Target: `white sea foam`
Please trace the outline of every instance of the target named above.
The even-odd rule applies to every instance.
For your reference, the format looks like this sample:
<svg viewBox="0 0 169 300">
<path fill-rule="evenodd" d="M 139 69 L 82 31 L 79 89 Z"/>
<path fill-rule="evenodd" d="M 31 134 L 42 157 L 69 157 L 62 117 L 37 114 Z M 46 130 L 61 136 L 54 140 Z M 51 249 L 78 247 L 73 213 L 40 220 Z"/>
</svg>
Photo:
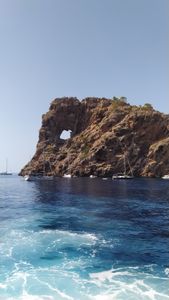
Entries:
<svg viewBox="0 0 169 300">
<path fill-rule="evenodd" d="M 164 271 L 167 276 L 169 276 L 169 268 L 166 268 Z"/>
<path fill-rule="evenodd" d="M 56 292 L 57 296 L 58 294 L 60 298 L 61 296 L 61 299 L 72 300 L 74 300 L 72 297 L 61 291 L 57 288 L 56 287 L 52 287 L 50 284 L 38 279 L 38 281 L 44 285 L 45 285 L 52 291 Z"/>
<path fill-rule="evenodd" d="M 65 268 L 60 270 L 57 266 L 50 267 L 40 267 L 32 269 L 28 269 L 26 273 L 19 270 L 20 265 L 18 263 L 15 270 L 4 283 L 0 285 L 0 288 L 6 289 L 7 287 L 11 287 L 19 284 L 21 288 L 21 294 L 13 298 L 6 298 L 8 300 L 75 300 L 122 300 L 130 299 L 145 300 L 169 300 L 167 292 L 154 289 L 156 277 L 152 276 L 150 281 L 146 281 L 144 272 L 141 279 L 141 272 L 137 272 L 138 268 L 112 268 L 106 271 L 95 273 L 91 273 L 89 280 L 85 279 L 75 272 L 71 272 Z M 32 285 L 41 287 L 42 295 L 37 296 L 29 290 Z M 2 300 L 5 300 L 4 296 Z"/>
<path fill-rule="evenodd" d="M 101 236 L 88 233 L 76 233 L 64 230 L 42 230 L 38 231 L 24 230 L 21 231 L 19 230 L 13 230 L 4 236 L 4 240 L 1 244 L 1 249 L 0 254 L 5 263 L 11 262 L 10 269 L 6 277 L 4 277 L 0 284 L 0 294 L 4 295 L 0 299 L 15 300 L 121 300 L 125 299 L 150 300 L 169 299 L 167 288 L 167 283 L 169 272 L 169 268 L 164 269 L 163 278 L 154 272 L 155 266 L 136 267 L 112 268 L 98 273 L 94 272 L 84 278 L 81 274 L 86 271 L 86 267 L 91 266 L 91 260 L 97 260 L 97 249 L 96 245 L 103 247 L 107 246 L 106 241 L 102 240 Z M 69 255 L 69 246 L 79 253 L 73 259 Z M 11 294 L 11 289 L 16 289 L 17 297 L 5 298 L 7 294 Z M 85 256 L 78 251 L 84 246 L 82 245 L 90 245 L 83 249 L 90 249 Z M 46 257 L 50 259 L 50 254 L 55 256 L 60 255 L 59 259 L 54 261 L 50 261 L 45 260 Z M 34 292 L 33 287 L 38 288 L 42 294 L 37 296 Z M 162 281 L 163 289 L 161 292 L 160 285 Z"/>
<path fill-rule="evenodd" d="M 18 271 L 18 270 L 12 273 L 6 280 L 6 284 L 0 284 L 0 288 L 6 289 L 7 288 L 15 290 L 15 285 L 17 288 L 18 284 L 22 293 L 23 294 L 14 297 L 6 298 L 9 300 L 16 300 L 14 299 L 21 300 L 40 300 L 38 299 L 44 300 L 51 299 L 56 300 L 54 299 L 61 300 L 75 300 L 71 296 L 67 294 L 63 291 L 48 282 L 49 279 L 53 278 L 54 273 L 50 278 L 49 273 L 50 275 L 51 271 L 49 268 L 46 268 L 46 273 L 44 269 L 42 269 L 42 275 L 38 274 L 38 270 L 33 269 L 27 272 Z M 27 292 L 33 285 L 41 287 L 41 289 L 48 291 L 49 295 L 32 295 Z M 59 270 L 57 270 L 57 277 L 60 275 L 60 277 L 66 278 L 66 274 L 60 274 Z M 43 276 L 44 280 L 40 279 Z M 4 296 L 2 300 L 6 299 Z"/>
<path fill-rule="evenodd" d="M 2 297 L 1 299 L 1 295 L 0 298 L 0 300 L 3 299 L 1 300 L 55 300 L 57 299 L 52 296 L 45 295 L 41 296 L 31 295 L 25 292 L 24 291 L 23 295 L 15 297 Z M 58 300 L 60 300 L 59 298 Z"/>
<path fill-rule="evenodd" d="M 150 274 L 147 277 L 147 273 L 142 272 L 138 272 L 138 268 L 131 268 L 125 269 L 111 269 L 106 271 L 95 273 L 90 274 L 90 278 L 92 283 L 97 285 L 101 290 L 106 291 L 92 296 L 91 295 L 91 299 L 96 300 L 109 300 L 114 299 L 118 300 L 125 299 L 130 299 L 146 300 L 169 299 L 169 282 L 165 284 L 166 288 L 164 290 L 164 282 L 166 281 L 166 278 L 163 278 Z M 160 286 L 158 286 L 160 280 L 165 279 L 163 282 L 163 291 L 159 290 Z M 156 289 L 154 288 L 156 285 L 156 281 L 158 282 Z"/>
<path fill-rule="evenodd" d="M 113 281 L 116 276 L 133 276 L 133 274 L 127 270 L 123 270 L 119 269 L 116 270 L 112 268 L 112 269 L 105 271 L 96 273 L 92 273 L 89 275 L 93 282 L 99 286 L 100 286 L 106 282 L 106 281 L 112 283 L 110 282 L 114 282 Z"/>
<path fill-rule="evenodd" d="M 93 300 L 115 300 L 116 298 L 116 293 L 114 294 L 99 294 L 101 295 L 90 296 L 90 299 Z"/>
<path fill-rule="evenodd" d="M 81 232 L 83 233 L 77 233 L 69 231 L 59 230 L 42 230 L 38 233 L 46 234 L 50 234 L 51 235 L 55 234 L 62 237 L 64 236 L 77 238 L 85 239 L 93 241 L 97 241 L 98 239 L 99 238 L 95 235 L 90 233 Z"/>
<path fill-rule="evenodd" d="M 101 284 L 107 280 L 110 282 L 112 279 L 112 269 L 110 270 L 97 273 L 94 273 L 90 274 L 90 278 L 94 280 L 94 282 L 100 286 Z"/>
<path fill-rule="evenodd" d="M 7 287 L 6 284 L 4 284 L 0 283 L 0 289 L 5 289 Z"/>
<path fill-rule="evenodd" d="M 83 246 L 90 247 L 101 241 L 96 235 L 89 233 L 84 232 L 82 233 L 75 233 L 70 231 L 58 230 L 42 230 L 38 231 L 26 230 L 11 230 L 8 234 L 4 236 L 4 239 L 0 246 L 0 257 L 6 261 L 8 257 L 14 264 L 23 261 L 29 263 L 33 260 L 37 260 L 41 257 L 48 259 L 48 254 L 52 258 L 51 252 L 56 254 L 56 258 L 59 254 L 62 258 L 63 264 L 65 259 L 69 252 L 69 247 L 75 250 L 80 252 Z M 91 248 L 92 258 L 95 254 Z"/>
</svg>

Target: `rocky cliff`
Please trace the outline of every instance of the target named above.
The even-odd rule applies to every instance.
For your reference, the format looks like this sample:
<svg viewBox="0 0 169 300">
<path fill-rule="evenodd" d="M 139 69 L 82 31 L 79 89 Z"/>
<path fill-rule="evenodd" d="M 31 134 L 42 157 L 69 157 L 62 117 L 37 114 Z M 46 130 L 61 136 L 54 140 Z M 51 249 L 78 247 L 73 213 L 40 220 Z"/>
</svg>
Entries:
<svg viewBox="0 0 169 300">
<path fill-rule="evenodd" d="M 98 176 L 111 176 L 115 174 L 124 172 L 124 156 L 125 158 L 126 168 L 128 173 L 133 172 L 135 176 L 143 176 L 158 177 L 169 173 L 169 116 L 154 110 L 150 105 L 146 105 L 138 107 L 127 104 L 124 98 L 117 99 L 93 98 L 87 98 L 81 101 L 76 98 L 65 98 L 55 99 L 51 104 L 48 112 L 42 116 L 42 126 L 39 133 L 39 140 L 37 146 L 36 152 L 31 161 L 21 170 L 20 175 L 45 173 L 47 175 L 63 176 L 65 174 L 70 174 L 73 176 L 88 176 L 91 174 Z M 71 130 L 71 137 L 66 140 L 59 138 L 64 130 Z"/>
</svg>

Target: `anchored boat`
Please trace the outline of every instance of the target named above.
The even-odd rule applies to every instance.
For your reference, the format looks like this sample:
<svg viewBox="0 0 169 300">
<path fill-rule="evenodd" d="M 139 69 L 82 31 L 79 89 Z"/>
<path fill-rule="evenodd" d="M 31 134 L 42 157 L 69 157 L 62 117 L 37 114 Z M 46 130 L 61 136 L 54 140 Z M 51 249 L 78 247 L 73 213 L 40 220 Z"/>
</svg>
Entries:
<svg viewBox="0 0 169 300">
<path fill-rule="evenodd" d="M 118 174 L 113 175 L 112 178 L 113 179 L 132 179 L 134 178 L 132 169 L 128 159 L 127 160 L 129 166 L 130 172 L 130 176 L 127 172 L 126 163 L 126 154 L 124 153 L 123 157 L 124 169 L 124 173 Z"/>
<path fill-rule="evenodd" d="M 165 175 L 161 178 L 164 179 L 169 179 L 169 173 L 168 175 Z"/>
<path fill-rule="evenodd" d="M 8 172 L 8 160 L 6 158 L 6 167 L 4 172 L 0 172 L 0 175 L 12 175 L 12 173 L 10 172 Z"/>
</svg>

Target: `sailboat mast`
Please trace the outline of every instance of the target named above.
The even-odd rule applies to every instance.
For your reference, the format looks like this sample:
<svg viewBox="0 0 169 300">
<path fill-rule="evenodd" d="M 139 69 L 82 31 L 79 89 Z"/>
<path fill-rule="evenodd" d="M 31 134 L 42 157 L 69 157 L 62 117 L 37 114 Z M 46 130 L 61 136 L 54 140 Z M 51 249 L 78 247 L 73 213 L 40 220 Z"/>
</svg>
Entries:
<svg viewBox="0 0 169 300">
<path fill-rule="evenodd" d="M 8 159 L 6 159 L 6 167 L 5 171 L 7 174 L 8 170 Z"/>
<path fill-rule="evenodd" d="M 133 178 L 133 171 L 130 164 L 129 160 L 128 159 L 129 169 L 130 167 L 130 172 Z"/>
<path fill-rule="evenodd" d="M 124 175 L 126 175 L 126 154 L 124 152 Z"/>
</svg>

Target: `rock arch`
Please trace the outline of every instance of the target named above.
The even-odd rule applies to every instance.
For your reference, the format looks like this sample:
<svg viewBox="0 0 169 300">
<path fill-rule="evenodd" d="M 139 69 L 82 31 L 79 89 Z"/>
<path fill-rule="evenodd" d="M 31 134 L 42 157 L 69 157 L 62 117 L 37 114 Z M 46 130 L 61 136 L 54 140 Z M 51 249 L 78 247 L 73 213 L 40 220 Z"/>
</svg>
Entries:
<svg viewBox="0 0 169 300">
<path fill-rule="evenodd" d="M 60 137 L 61 140 L 69 140 L 67 139 L 71 138 L 72 134 L 72 130 L 66 130 L 64 129 L 61 134 Z"/>
</svg>

